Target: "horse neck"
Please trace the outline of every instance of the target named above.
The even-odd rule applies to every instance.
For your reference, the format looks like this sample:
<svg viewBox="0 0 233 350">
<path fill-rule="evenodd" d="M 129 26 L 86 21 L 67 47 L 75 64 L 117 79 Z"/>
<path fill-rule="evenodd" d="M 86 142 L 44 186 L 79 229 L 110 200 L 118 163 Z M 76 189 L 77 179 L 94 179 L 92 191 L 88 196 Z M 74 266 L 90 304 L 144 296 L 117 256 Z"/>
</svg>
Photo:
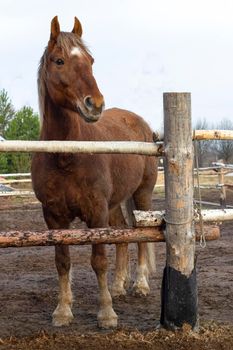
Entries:
<svg viewBox="0 0 233 350">
<path fill-rule="evenodd" d="M 43 117 L 43 122 L 42 126 L 40 140 L 85 140 L 92 139 L 89 131 L 88 125 L 85 126 L 86 123 L 82 121 L 81 117 L 76 113 L 64 108 L 57 106 L 52 102 L 50 98 L 47 98 Z"/>
</svg>

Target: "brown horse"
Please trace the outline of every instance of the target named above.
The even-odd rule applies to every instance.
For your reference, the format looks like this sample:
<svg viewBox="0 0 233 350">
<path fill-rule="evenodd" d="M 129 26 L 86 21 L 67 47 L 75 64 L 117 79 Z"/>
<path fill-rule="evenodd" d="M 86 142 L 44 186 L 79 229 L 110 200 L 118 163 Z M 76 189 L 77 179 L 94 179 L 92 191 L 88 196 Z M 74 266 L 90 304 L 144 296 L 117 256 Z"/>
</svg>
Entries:
<svg viewBox="0 0 233 350">
<path fill-rule="evenodd" d="M 110 225 L 120 225 L 125 224 L 121 208 L 121 203 L 132 197 L 137 209 L 146 210 L 151 209 L 151 197 L 157 174 L 155 157 L 148 157 L 139 155 L 105 154 L 61 154 L 39 153 L 34 156 L 32 164 L 32 177 L 35 194 L 42 204 L 44 217 L 49 229 L 67 229 L 72 220 L 77 217 L 86 222 L 87 226 L 91 228 L 106 227 Z M 152 132 L 142 118 L 130 112 L 114 108 L 103 112 L 104 106 L 104 99 L 93 76 L 92 70 L 93 58 L 81 39 L 82 29 L 79 19 L 75 18 L 75 24 L 71 33 L 61 32 L 57 16 L 51 21 L 51 32 L 50 39 L 41 60 L 38 75 L 39 100 L 41 116 L 41 140 L 74 140 L 97 141 L 102 140 L 152 141 Z M 59 279 L 59 292 L 58 305 L 53 314 L 53 323 L 57 326 L 68 325 L 73 317 L 71 309 L 72 303 L 72 295 L 70 277 L 70 262 L 69 247 L 64 245 L 55 246 L 55 258 Z M 104 245 L 97 244 L 92 247 L 91 263 L 97 277 L 100 292 L 99 303 L 98 322 L 99 326 L 104 328 L 115 327 L 117 323 L 117 316 L 112 307 L 112 301 L 107 282 L 107 260 Z M 125 287 L 128 277 L 127 267 L 128 263 L 127 244 L 117 245 L 115 278 L 112 290 L 112 295 L 125 294 Z M 140 242 L 138 252 L 138 264 L 136 278 L 133 288 L 136 293 L 146 294 L 149 292 L 148 279 L 149 268 L 147 256 L 149 244 Z"/>
</svg>

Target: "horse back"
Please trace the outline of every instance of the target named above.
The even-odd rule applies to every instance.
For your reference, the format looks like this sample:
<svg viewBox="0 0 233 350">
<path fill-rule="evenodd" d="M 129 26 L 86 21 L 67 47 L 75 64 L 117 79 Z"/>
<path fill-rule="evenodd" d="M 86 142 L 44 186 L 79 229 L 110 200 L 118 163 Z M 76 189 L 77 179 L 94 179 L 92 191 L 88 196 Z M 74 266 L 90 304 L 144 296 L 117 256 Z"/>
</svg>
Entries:
<svg viewBox="0 0 233 350">
<path fill-rule="evenodd" d="M 148 124 L 141 117 L 134 113 L 129 111 L 117 108 L 112 108 L 104 111 L 102 117 L 98 123 L 96 123 L 96 135 L 100 141 L 100 139 L 115 141 L 136 141 L 153 142 L 153 133 Z"/>
</svg>

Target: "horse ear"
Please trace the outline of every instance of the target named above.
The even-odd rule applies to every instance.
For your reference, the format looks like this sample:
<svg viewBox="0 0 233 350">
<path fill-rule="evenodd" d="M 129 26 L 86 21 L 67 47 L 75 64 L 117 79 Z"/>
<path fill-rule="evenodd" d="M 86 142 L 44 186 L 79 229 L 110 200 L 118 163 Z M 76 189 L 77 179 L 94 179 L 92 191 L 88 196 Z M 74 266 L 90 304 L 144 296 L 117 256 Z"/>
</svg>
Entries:
<svg viewBox="0 0 233 350">
<path fill-rule="evenodd" d="M 58 36 L 60 33 L 60 27 L 58 19 L 58 16 L 56 16 L 52 19 L 51 24 L 51 29 L 50 40 L 52 40 L 56 41 Z"/>
<path fill-rule="evenodd" d="M 75 20 L 74 25 L 72 32 L 72 33 L 77 34 L 80 38 L 82 35 L 82 26 L 80 22 L 77 18 L 76 16 L 74 19 Z"/>
</svg>

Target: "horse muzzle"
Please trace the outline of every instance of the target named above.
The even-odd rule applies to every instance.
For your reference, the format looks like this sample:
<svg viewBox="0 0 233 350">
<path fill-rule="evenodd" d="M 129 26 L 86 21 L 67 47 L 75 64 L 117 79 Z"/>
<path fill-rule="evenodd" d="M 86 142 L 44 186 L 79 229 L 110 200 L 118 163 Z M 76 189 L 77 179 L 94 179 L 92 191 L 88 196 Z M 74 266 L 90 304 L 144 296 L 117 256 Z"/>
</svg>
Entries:
<svg viewBox="0 0 233 350">
<path fill-rule="evenodd" d="M 77 106 L 77 108 L 78 112 L 83 119 L 87 122 L 91 123 L 96 122 L 100 119 L 102 113 L 105 107 L 104 100 L 102 96 L 100 98 L 96 99 L 95 99 L 90 96 L 86 96 L 83 101 L 82 108 L 79 103 Z"/>
</svg>

